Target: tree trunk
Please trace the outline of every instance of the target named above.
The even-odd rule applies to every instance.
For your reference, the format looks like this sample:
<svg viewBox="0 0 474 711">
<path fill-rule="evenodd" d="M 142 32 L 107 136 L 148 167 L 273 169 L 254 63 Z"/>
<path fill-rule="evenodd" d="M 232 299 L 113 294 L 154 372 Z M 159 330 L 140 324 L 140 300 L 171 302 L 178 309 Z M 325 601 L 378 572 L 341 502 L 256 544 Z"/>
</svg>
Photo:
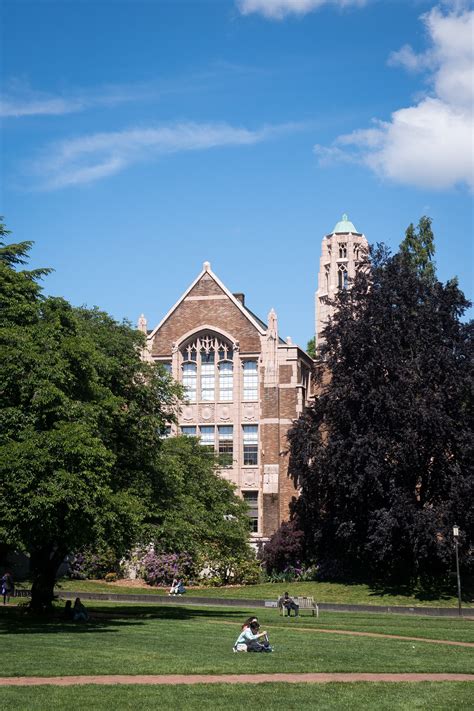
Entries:
<svg viewBox="0 0 474 711">
<path fill-rule="evenodd" d="M 56 580 L 56 574 L 66 554 L 57 550 L 44 548 L 35 550 L 31 553 L 32 593 L 30 604 L 30 610 L 37 612 L 46 612 L 51 609 L 54 598 L 54 587 Z"/>
</svg>

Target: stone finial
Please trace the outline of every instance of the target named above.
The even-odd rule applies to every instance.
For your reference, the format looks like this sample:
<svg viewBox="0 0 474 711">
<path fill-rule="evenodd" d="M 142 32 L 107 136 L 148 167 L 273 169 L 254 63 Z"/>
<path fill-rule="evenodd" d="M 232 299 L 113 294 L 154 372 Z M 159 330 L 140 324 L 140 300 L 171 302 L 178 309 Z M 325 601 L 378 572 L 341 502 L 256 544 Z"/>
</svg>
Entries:
<svg viewBox="0 0 474 711">
<path fill-rule="evenodd" d="M 210 271 L 211 267 L 211 263 L 208 261 L 204 261 L 203 264 L 203 270 L 207 272 L 208 271 Z"/>
<path fill-rule="evenodd" d="M 272 307 L 268 315 L 268 319 L 267 336 L 272 338 L 276 341 L 278 338 L 278 329 L 277 316 L 275 311 Z"/>
<path fill-rule="evenodd" d="M 147 320 L 144 315 L 143 313 L 142 313 L 139 318 L 137 324 L 138 330 L 145 334 L 146 336 L 147 332 Z"/>
<path fill-rule="evenodd" d="M 286 339 L 286 343 L 289 345 L 293 345 L 292 338 L 291 336 L 287 336 Z"/>
</svg>

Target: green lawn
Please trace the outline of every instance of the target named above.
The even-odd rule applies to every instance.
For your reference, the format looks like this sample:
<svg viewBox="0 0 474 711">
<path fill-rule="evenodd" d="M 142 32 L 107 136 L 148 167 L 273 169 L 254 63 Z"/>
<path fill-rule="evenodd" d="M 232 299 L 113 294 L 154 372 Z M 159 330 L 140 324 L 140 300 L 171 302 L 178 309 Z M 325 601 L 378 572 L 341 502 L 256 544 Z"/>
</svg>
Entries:
<svg viewBox="0 0 474 711">
<path fill-rule="evenodd" d="M 188 588 L 187 597 L 194 597 L 250 599 L 277 599 L 287 588 L 293 596 L 313 596 L 318 602 L 406 606 L 430 606 L 457 607 L 457 600 L 455 586 L 453 586 L 452 594 L 429 594 L 423 591 L 411 591 L 402 587 L 381 589 L 373 588 L 366 584 L 349 584 L 306 582 L 299 583 L 269 583 L 245 586 L 231 586 L 215 588 Z M 97 581 L 64 580 L 59 583 L 58 590 L 85 592 L 104 592 L 161 595 L 168 594 L 168 588 L 130 587 Z M 463 605 L 473 606 L 473 597 L 471 593 L 465 592 Z"/>
<path fill-rule="evenodd" d="M 91 709 L 95 711 L 126 710 L 154 711 L 164 709 L 184 708 L 190 711 L 215 710 L 247 710 L 254 707 L 279 711 L 299 711 L 355 709 L 375 709 L 379 711 L 409 711 L 443 709 L 454 711 L 472 709 L 473 684 L 464 683 L 424 683 L 415 684 L 341 683 L 323 685 L 267 683 L 260 685 L 205 685 L 175 687 L 169 686 L 126 686 L 108 687 L 102 686 L 17 688 L 5 687 L 0 690 L 2 709 L 6 711 L 67 711 L 73 709 Z"/>
<path fill-rule="evenodd" d="M 232 654 L 232 645 L 238 632 L 240 623 L 249 613 L 247 609 L 203 608 L 188 606 L 159 606 L 153 609 L 128 606 L 95 605 L 90 611 L 110 615 L 82 625 L 55 620 L 32 619 L 15 608 L 0 608 L 0 632 L 4 649 L 9 651 L 2 656 L 1 676 L 38 675 L 42 676 L 99 674 L 222 673 L 354 671 L 367 672 L 472 672 L 474 668 L 474 649 L 410 641 L 355 637 L 330 633 L 320 634 L 302 629 L 319 624 L 309 616 L 297 620 L 280 618 L 273 610 L 263 611 L 262 621 L 269 630 L 275 653 L 266 655 Z M 373 622 L 368 615 L 337 615 L 323 617 L 319 626 L 359 629 L 370 627 L 371 631 L 390 631 L 396 634 L 456 639 L 468 637 L 472 628 L 470 620 L 455 620 L 374 616 Z M 120 616 L 127 611 L 135 616 Z"/>
</svg>

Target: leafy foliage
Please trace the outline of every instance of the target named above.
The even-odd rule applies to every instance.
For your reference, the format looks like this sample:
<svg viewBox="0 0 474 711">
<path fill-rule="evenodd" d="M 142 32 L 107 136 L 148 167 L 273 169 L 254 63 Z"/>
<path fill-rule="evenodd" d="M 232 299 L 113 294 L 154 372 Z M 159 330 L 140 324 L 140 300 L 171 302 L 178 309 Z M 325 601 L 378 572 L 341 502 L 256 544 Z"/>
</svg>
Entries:
<svg viewBox="0 0 474 711">
<path fill-rule="evenodd" d="M 468 303 L 454 280 L 444 285 L 427 275 L 427 261 L 415 263 L 405 250 L 391 258 L 381 246 L 372 251 L 371 269 L 361 268 L 351 289 L 338 292 L 336 313 L 326 329 L 315 376 L 320 395 L 289 433 L 291 449 L 290 473 L 302 493 L 293 510 L 305 534 L 305 557 L 318 563 L 321 574 L 330 579 L 358 575 L 406 581 L 421 576 L 425 581 L 445 575 L 453 565 L 452 525 L 457 522 L 461 530 L 460 548 L 462 565 L 467 571 L 474 530 L 471 416 L 472 358 L 472 325 L 460 322 Z M 434 252 L 427 239 L 427 257 Z"/>
<path fill-rule="evenodd" d="M 121 324 L 97 309 L 74 308 L 61 298 L 43 298 L 37 279 L 49 270 L 17 271 L 15 266 L 25 261 L 31 243 L 3 246 L 0 251 L 0 291 L 1 311 L 0 352 L 3 367 L 0 376 L 0 536 L 4 542 L 30 553 L 33 572 L 33 607 L 43 607 L 51 602 L 56 571 L 67 553 L 94 544 L 97 549 L 112 539 L 118 554 L 124 551 L 136 537 L 152 501 L 154 507 L 161 500 L 164 483 L 157 457 L 166 420 L 170 418 L 180 390 L 160 368 L 144 363 L 140 357 L 144 337 L 126 324 Z"/>
<path fill-rule="evenodd" d="M 315 338 L 314 336 L 308 341 L 306 350 L 309 356 L 314 359 L 316 358 L 316 353 Z"/>
<path fill-rule="evenodd" d="M 163 441 L 157 460 L 157 465 L 162 476 L 164 485 L 159 504 L 155 509 L 150 508 L 148 517 L 149 523 L 145 535 L 152 541 L 157 552 L 170 553 L 186 552 L 205 563 L 211 560 L 216 561 L 229 557 L 246 558 L 249 553 L 248 539 L 249 523 L 246 504 L 236 496 L 234 486 L 216 474 L 217 461 L 214 454 L 200 444 L 198 439 L 184 436 L 169 438 Z"/>
<path fill-rule="evenodd" d="M 157 554 L 152 551 L 148 551 L 143 557 L 141 561 L 141 572 L 142 576 L 146 582 L 152 585 L 167 585 L 171 584 L 174 578 L 184 578 L 188 580 L 196 575 L 196 569 L 195 562 L 191 556 L 187 553 Z"/>
<path fill-rule="evenodd" d="M 96 550 L 90 547 L 86 547 L 81 551 L 74 554 L 69 557 L 69 569 L 68 574 L 71 579 L 103 579 L 107 580 L 110 575 L 116 580 L 120 572 L 120 561 L 114 549 L 107 546 Z"/>
<path fill-rule="evenodd" d="M 405 238 L 400 245 L 400 252 L 408 263 L 416 270 L 420 277 L 432 282 L 435 278 L 435 266 L 432 260 L 435 252 L 434 236 L 431 227 L 432 219 L 424 215 L 419 221 L 416 231 L 412 222 L 408 227 L 405 234 Z"/>
<path fill-rule="evenodd" d="M 299 565 L 303 557 L 304 533 L 300 530 L 297 518 L 293 518 L 290 522 L 283 522 L 264 547 L 261 555 L 263 564 L 267 573 L 282 573 Z"/>
</svg>

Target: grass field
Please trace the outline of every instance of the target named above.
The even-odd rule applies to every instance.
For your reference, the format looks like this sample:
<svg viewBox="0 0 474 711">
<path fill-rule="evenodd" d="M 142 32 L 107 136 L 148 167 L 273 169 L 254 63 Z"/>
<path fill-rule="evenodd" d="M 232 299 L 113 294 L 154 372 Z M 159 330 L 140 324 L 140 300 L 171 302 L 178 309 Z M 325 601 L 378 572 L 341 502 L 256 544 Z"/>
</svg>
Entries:
<svg viewBox="0 0 474 711">
<path fill-rule="evenodd" d="M 35 675 L 39 676 L 105 674 L 202 674 L 276 672 L 453 672 L 471 673 L 474 668 L 474 649 L 418 641 L 349 636 L 333 633 L 319 633 L 312 630 L 328 628 L 377 632 L 462 641 L 473 641 L 473 621 L 413 617 L 405 618 L 377 615 L 374 620 L 368 615 L 352 615 L 337 613 L 324 615 L 319 622 L 311 617 L 281 618 L 272 610 L 262 611 L 261 622 L 268 629 L 276 651 L 270 655 L 234 655 L 231 650 L 241 622 L 251 611 L 242 609 L 159 606 L 153 609 L 128 606 L 96 605 L 90 609 L 97 618 L 83 625 L 55 620 L 30 619 L 15 608 L 0 609 L 0 633 L 9 654 L 2 656 L 1 676 Z"/>
<path fill-rule="evenodd" d="M 474 641 L 474 621 L 468 619 L 341 613 L 326 613 L 318 620 L 308 615 L 292 618 L 281 618 L 276 610 L 262 609 L 259 615 L 263 627 L 267 629 L 276 652 L 266 655 L 232 654 L 232 646 L 242 621 L 253 611 L 243 608 L 183 606 L 118 605 L 111 603 L 95 603 L 88 608 L 93 618 L 89 623 L 81 624 L 55 619 L 32 618 L 18 607 L 0 607 L 0 636 L 4 650 L 0 676 L 37 676 L 127 674 L 223 674 L 289 672 L 431 672 L 472 673 L 474 669 L 474 649 L 429 643 L 429 639 Z M 392 710 L 473 709 L 474 684 L 466 682 L 359 683 L 306 684 L 269 683 L 254 685 L 133 686 L 3 687 L 0 691 L 1 709 L 20 711 L 108 710 L 138 709 L 142 711 L 180 707 L 192 710 L 246 709 L 255 704 L 269 710 L 344 709 L 385 711 Z M 428 641 L 418 641 L 350 636 L 330 632 L 322 633 L 317 629 L 359 631 L 422 637 Z"/>
<path fill-rule="evenodd" d="M 231 586 L 215 588 L 190 588 L 186 594 L 189 598 L 195 596 L 213 598 L 257 599 L 277 599 L 287 588 L 293 596 L 313 596 L 318 602 L 333 603 L 416 606 L 457 607 L 457 601 L 455 584 L 451 593 L 430 593 L 420 590 L 413 591 L 403 587 L 393 588 L 373 588 L 366 584 L 350 584 L 306 582 L 296 583 L 269 583 L 246 586 Z M 127 586 L 126 582 L 122 581 L 118 584 L 99 581 L 61 580 L 58 586 L 58 591 L 99 592 L 107 592 L 158 595 L 166 595 L 169 588 L 154 588 L 144 585 L 140 587 L 136 585 Z M 472 593 L 465 590 L 463 604 L 472 607 L 474 603 Z"/>
<path fill-rule="evenodd" d="M 163 686 L 146 687 L 132 686 L 108 687 L 101 686 L 20 688 L 8 687 L 1 688 L 1 704 L 4 711 L 73 711 L 85 709 L 94 711 L 127 710 L 153 711 L 164 709 L 184 708 L 190 711 L 222 711 L 247 710 L 254 707 L 279 711 L 293 711 L 373 709 L 380 711 L 407 711 L 448 709 L 452 711 L 472 709 L 472 685 L 465 683 L 434 683 L 424 682 L 416 684 L 342 683 L 324 685 L 267 683 L 260 685 L 205 685 L 177 687 Z"/>
</svg>

